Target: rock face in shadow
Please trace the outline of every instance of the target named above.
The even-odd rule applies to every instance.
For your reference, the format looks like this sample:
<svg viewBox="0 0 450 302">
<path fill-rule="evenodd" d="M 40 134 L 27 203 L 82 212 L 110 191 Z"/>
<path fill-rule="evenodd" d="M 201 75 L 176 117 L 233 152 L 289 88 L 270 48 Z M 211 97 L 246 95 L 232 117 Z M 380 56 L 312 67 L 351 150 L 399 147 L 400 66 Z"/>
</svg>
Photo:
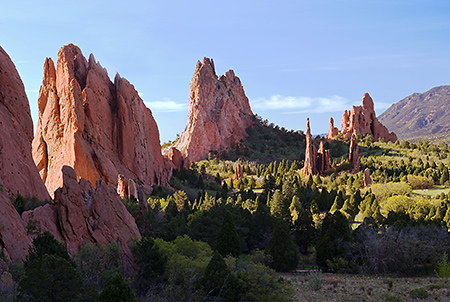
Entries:
<svg viewBox="0 0 450 302">
<path fill-rule="evenodd" d="M 216 74 L 213 59 L 204 58 L 203 62 L 198 62 L 195 72 L 190 84 L 189 107 L 188 118 L 186 127 L 175 145 L 164 150 L 163 155 L 172 159 L 177 168 L 188 167 L 190 163 L 206 158 L 210 151 L 220 151 L 229 149 L 234 145 L 247 137 L 246 128 L 253 125 L 253 114 L 243 88 L 239 79 L 231 69 L 219 78 Z"/>
<path fill-rule="evenodd" d="M 97 62 L 91 53 L 88 62 L 78 47 L 71 44 L 60 48 L 56 68 L 51 58 L 47 58 L 44 65 L 44 74 L 38 100 L 39 116 L 36 133 L 33 142 L 33 157 L 42 179 L 51 194 L 62 185 L 61 170 L 64 165 L 72 166 L 79 178 L 83 178 L 94 184 L 100 180 L 117 187 L 118 174 L 121 174 L 128 178 L 138 179 L 146 185 L 149 191 L 152 184 L 165 184 L 170 176 L 171 170 L 165 162 L 161 154 L 158 128 L 150 110 L 146 107 L 131 83 L 116 74 L 113 84 L 109 78 L 106 70 Z"/>
<path fill-rule="evenodd" d="M 33 138 L 33 123 L 30 113 L 30 109 L 24 86 L 16 69 L 13 63 L 6 52 L 0 46 L 0 191 L 2 191 L 8 196 L 14 196 L 18 194 L 25 196 L 35 196 L 42 200 L 48 200 L 50 197 L 40 177 L 32 158 L 31 145 Z"/>
<path fill-rule="evenodd" d="M 373 101 L 369 94 L 365 93 L 363 97 L 361 106 L 353 106 L 352 110 L 344 112 L 341 122 L 341 133 L 351 138 L 352 135 L 356 135 L 362 137 L 368 134 L 372 135 L 375 141 L 378 141 L 381 137 L 386 141 L 396 142 L 397 138 L 396 134 L 388 131 L 388 130 L 377 118 L 375 114 Z"/>
<path fill-rule="evenodd" d="M 14 262 L 16 262 L 24 259 L 28 253 L 29 246 L 31 245 L 31 241 L 27 234 L 26 228 L 25 228 L 19 215 L 9 199 L 5 196 L 3 192 L 0 192 L 0 250 L 4 252 L 6 256 Z"/>
<path fill-rule="evenodd" d="M 59 240 L 64 240 L 68 251 L 70 255 L 75 255 L 83 243 L 90 242 L 106 245 L 111 242 L 117 242 L 126 255 L 131 258 L 131 253 L 128 244 L 131 239 L 140 239 L 140 234 L 134 219 L 127 210 L 114 189 L 107 186 L 104 181 L 98 181 L 95 189 L 89 182 L 84 179 L 77 180 L 77 176 L 74 170 L 68 166 L 63 166 L 62 171 L 63 186 L 55 191 L 54 205 L 50 204 L 22 213 L 22 219 L 26 225 L 30 218 L 38 221 L 42 231 L 49 231 Z"/>
</svg>

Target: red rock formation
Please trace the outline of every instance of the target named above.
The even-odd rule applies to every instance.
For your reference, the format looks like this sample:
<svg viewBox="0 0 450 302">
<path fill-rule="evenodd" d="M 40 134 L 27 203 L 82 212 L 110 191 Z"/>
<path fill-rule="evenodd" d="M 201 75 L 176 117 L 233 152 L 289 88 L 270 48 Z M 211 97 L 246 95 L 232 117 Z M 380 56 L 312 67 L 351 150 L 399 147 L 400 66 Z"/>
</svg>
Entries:
<svg viewBox="0 0 450 302">
<path fill-rule="evenodd" d="M 31 149 L 31 144 L 33 137 L 33 124 L 30 113 L 30 108 L 23 84 L 13 63 L 5 51 L 0 46 L 0 189 L 9 196 L 20 194 L 24 196 L 36 196 L 41 200 L 49 200 L 50 197 L 40 177 L 32 158 Z"/>
<path fill-rule="evenodd" d="M 46 59 L 44 66 L 44 75 L 38 99 L 39 115 L 36 134 L 33 143 L 33 157 L 43 180 L 50 193 L 62 185 L 61 169 L 65 164 L 73 167 L 79 178 L 84 178 L 93 183 L 100 179 L 112 185 L 117 186 L 118 173 L 126 177 L 138 179 L 145 183 L 148 189 L 154 184 L 167 183 L 171 169 L 167 169 L 161 153 L 158 128 L 150 110 L 145 105 L 132 85 L 117 74 L 113 84 L 109 78 L 106 70 L 99 65 L 91 54 L 88 62 L 84 57 L 79 48 L 73 45 L 68 45 L 60 48 L 56 70 L 53 62 L 50 58 Z"/>
<path fill-rule="evenodd" d="M 232 180 L 236 181 L 240 179 L 244 178 L 243 171 L 243 170 L 242 166 L 238 163 L 235 168 L 235 170 L 234 179 Z"/>
<path fill-rule="evenodd" d="M 246 129 L 252 125 L 252 120 L 253 114 L 239 78 L 234 73 L 231 69 L 218 79 L 215 70 L 213 59 L 204 58 L 203 63 L 198 62 L 194 75 L 190 84 L 189 109 L 187 124 L 185 129 L 174 147 L 180 151 L 183 159 L 173 163 L 179 168 L 178 164 L 183 163 L 185 167 L 189 167 L 190 163 L 206 158 L 206 157 L 211 150 L 218 151 L 229 149 L 236 143 L 247 137 Z M 164 151 L 163 154 L 169 154 L 169 151 Z"/>
<path fill-rule="evenodd" d="M 140 234 L 134 219 L 129 213 L 113 188 L 108 187 L 104 181 L 98 181 L 95 190 L 89 182 L 83 179 L 77 180 L 77 176 L 74 170 L 68 166 L 63 166 L 62 171 L 63 186 L 55 191 L 54 205 L 48 204 L 33 211 L 24 212 L 22 216 L 25 224 L 30 218 L 30 214 L 33 213 L 33 219 L 39 222 L 42 231 L 48 231 L 53 234 L 55 238 L 64 240 L 69 254 L 74 255 L 78 252 L 81 245 L 85 242 L 92 242 L 106 245 L 111 242 L 117 242 L 127 256 L 132 257 L 128 245 L 129 239 L 140 238 Z"/>
<path fill-rule="evenodd" d="M 312 140 L 312 136 L 311 134 L 309 118 L 307 118 L 306 133 L 306 138 L 305 157 L 304 166 L 302 170 L 302 171 L 305 175 L 316 174 L 317 172 L 315 165 L 315 161 L 317 154 L 314 146 Z"/>
<path fill-rule="evenodd" d="M 370 174 L 370 171 L 367 167 L 364 171 L 363 177 L 364 183 L 364 187 L 369 187 L 371 185 L 372 181 Z"/>
<path fill-rule="evenodd" d="M 313 143 L 312 138 L 310 127 L 309 118 L 307 118 L 306 133 L 305 161 L 302 171 L 304 175 L 317 174 L 322 174 L 326 172 L 331 169 L 330 158 L 329 150 L 324 149 L 323 141 L 321 141 L 319 146 L 319 150 L 317 150 Z"/>
<path fill-rule="evenodd" d="M 352 135 L 349 148 L 349 162 L 352 166 L 352 173 L 356 173 L 359 172 L 360 168 L 359 155 L 359 147 L 357 143 L 356 136 L 354 135 Z"/>
<path fill-rule="evenodd" d="M 396 142 L 397 138 L 396 134 L 388 131 L 386 127 L 379 122 L 375 114 L 373 101 L 369 94 L 365 92 L 362 102 L 362 106 L 353 106 L 352 111 L 345 111 L 341 121 L 341 133 L 350 137 L 353 135 L 364 136 L 368 134 L 372 135 L 375 141 L 378 141 L 381 137 L 386 141 Z"/>
<path fill-rule="evenodd" d="M 330 156 L 330 150 L 326 150 L 324 147 L 324 143 L 325 142 L 321 141 L 317 152 L 316 163 L 317 170 L 319 174 L 323 174 L 325 172 L 330 170 L 331 169 Z"/>
<path fill-rule="evenodd" d="M 336 136 L 338 135 L 339 131 L 337 127 L 334 127 L 334 120 L 331 116 L 329 122 L 329 131 L 326 137 L 328 139 L 332 139 Z"/>
<path fill-rule="evenodd" d="M 117 191 L 118 195 L 123 199 L 125 199 L 127 196 L 128 198 L 128 182 L 124 175 L 120 174 L 118 176 L 118 180 Z"/>
<path fill-rule="evenodd" d="M 8 258 L 15 262 L 23 260 L 28 253 L 28 251 L 31 241 L 28 236 L 25 227 L 22 223 L 21 218 L 13 206 L 10 200 L 5 196 L 3 192 L 0 192 L 0 251 L 3 251 Z"/>
</svg>

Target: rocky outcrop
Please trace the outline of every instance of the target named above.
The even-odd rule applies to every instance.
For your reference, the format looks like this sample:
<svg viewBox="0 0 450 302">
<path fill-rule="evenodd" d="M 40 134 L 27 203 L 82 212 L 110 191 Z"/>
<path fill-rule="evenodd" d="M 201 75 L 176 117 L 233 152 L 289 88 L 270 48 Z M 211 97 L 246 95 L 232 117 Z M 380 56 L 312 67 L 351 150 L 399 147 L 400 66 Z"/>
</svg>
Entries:
<svg viewBox="0 0 450 302">
<path fill-rule="evenodd" d="M 14 262 L 24 259 L 28 252 L 31 241 L 28 236 L 25 226 L 23 225 L 19 215 L 9 199 L 5 196 L 3 192 L 0 192 L 0 251 L 4 252 L 5 256 Z"/>
<path fill-rule="evenodd" d="M 13 196 L 19 194 L 26 196 L 35 196 L 42 200 L 49 200 L 50 197 L 40 177 L 32 158 L 31 148 L 31 144 L 33 137 L 33 123 L 30 113 L 30 109 L 24 86 L 16 69 L 13 63 L 5 51 L 0 46 L 0 191 L 3 191 L 8 196 Z"/>
<path fill-rule="evenodd" d="M 365 92 L 362 102 L 362 106 L 353 106 L 352 110 L 344 112 L 341 122 L 341 133 L 348 136 L 350 138 L 353 134 L 362 137 L 368 134 L 372 135 L 375 141 L 378 141 L 381 137 L 386 141 L 396 142 L 397 138 L 396 134 L 388 131 L 386 127 L 378 120 L 375 114 L 373 101 L 369 94 Z"/>
<path fill-rule="evenodd" d="M 359 155 L 359 147 L 357 143 L 356 136 L 354 135 L 352 135 L 349 148 L 349 163 L 351 164 L 352 168 L 352 173 L 356 173 L 359 172 L 360 168 Z"/>
<path fill-rule="evenodd" d="M 243 169 L 241 165 L 238 163 L 235 168 L 234 171 L 234 179 L 232 180 L 236 181 L 240 179 L 243 179 L 244 177 L 243 173 Z"/>
<path fill-rule="evenodd" d="M 227 71 L 224 75 L 218 78 L 215 71 L 214 63 L 212 59 L 204 58 L 203 62 L 198 62 L 195 72 L 190 84 L 189 107 L 187 125 L 180 138 L 172 148 L 179 150 L 182 159 L 172 150 L 168 149 L 163 152 L 167 157 L 175 158 L 174 164 L 179 168 L 182 163 L 186 168 L 193 162 L 206 158 L 210 151 L 220 151 L 228 149 L 248 136 L 245 129 L 253 125 L 253 114 L 243 88 L 239 79 L 232 70 Z"/>
<path fill-rule="evenodd" d="M 317 170 L 319 174 L 323 174 L 331 169 L 330 156 L 330 150 L 325 149 L 324 146 L 324 141 L 320 141 L 319 148 L 317 152 L 317 157 L 316 162 Z"/>
<path fill-rule="evenodd" d="M 337 127 L 334 127 L 334 120 L 331 116 L 329 122 L 329 131 L 326 136 L 327 139 L 332 139 L 336 136 L 338 135 L 339 131 Z"/>
<path fill-rule="evenodd" d="M 331 169 L 330 159 L 330 155 L 329 150 L 324 149 L 323 141 L 320 142 L 319 149 L 317 150 L 312 140 L 309 118 L 307 118 L 306 133 L 306 138 L 305 157 L 304 166 L 302 169 L 303 175 L 318 174 L 323 174 Z"/>
<path fill-rule="evenodd" d="M 367 168 L 365 168 L 363 176 L 364 186 L 365 187 L 367 188 L 368 187 L 372 184 L 372 180 L 370 174 L 370 170 Z"/>
<path fill-rule="evenodd" d="M 131 83 L 117 75 L 112 83 L 106 71 L 91 54 L 88 62 L 79 48 L 71 44 L 60 48 L 56 69 L 51 58 L 47 58 L 44 65 L 44 74 L 38 100 L 39 116 L 36 133 L 33 142 L 33 157 L 42 179 L 51 193 L 62 185 L 61 168 L 65 165 L 72 166 L 79 178 L 83 178 L 94 184 L 98 179 L 116 187 L 119 174 L 142 181 L 150 191 L 152 184 L 165 184 L 170 176 L 170 170 L 166 166 L 161 153 L 158 128 L 150 110 L 146 107 Z"/>
<path fill-rule="evenodd" d="M 128 244 L 131 238 L 140 238 L 140 234 L 134 219 L 129 213 L 113 188 L 108 187 L 104 181 L 98 181 L 95 188 L 87 181 L 83 179 L 78 180 L 75 172 L 70 166 L 63 166 L 62 171 L 63 186 L 55 191 L 54 204 L 48 204 L 31 211 L 24 212 L 22 216 L 25 224 L 31 219 L 37 220 L 42 231 L 49 231 L 59 240 L 64 240 L 69 254 L 74 255 L 78 252 L 81 245 L 86 242 L 91 242 L 106 245 L 111 242 L 117 242 L 127 256 L 132 257 Z"/>
</svg>

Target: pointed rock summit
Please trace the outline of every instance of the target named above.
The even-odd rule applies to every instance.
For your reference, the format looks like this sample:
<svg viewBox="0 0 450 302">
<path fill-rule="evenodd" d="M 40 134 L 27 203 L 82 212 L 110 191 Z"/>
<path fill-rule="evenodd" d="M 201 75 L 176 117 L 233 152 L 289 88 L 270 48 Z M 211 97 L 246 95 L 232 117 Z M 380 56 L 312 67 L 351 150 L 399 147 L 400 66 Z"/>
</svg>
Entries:
<svg viewBox="0 0 450 302">
<path fill-rule="evenodd" d="M 377 118 L 375 114 L 373 101 L 369 94 L 365 93 L 362 100 L 362 106 L 353 106 L 352 110 L 344 112 L 341 122 L 341 133 L 351 138 L 352 135 L 356 135 L 362 137 L 368 134 L 372 135 L 375 141 L 378 141 L 381 137 L 386 141 L 396 142 L 397 138 L 396 134 L 388 131 L 388 130 Z"/>
<path fill-rule="evenodd" d="M 51 199 L 41 179 L 32 159 L 31 144 L 33 137 L 33 124 L 28 101 L 22 81 L 13 63 L 7 53 L 0 46 L 0 191 L 2 191 L 8 196 L 13 196 L 19 194 L 26 196 L 35 196 L 42 200 Z"/>
<path fill-rule="evenodd" d="M 246 128 L 252 126 L 253 114 L 241 83 L 239 79 L 231 69 L 219 78 L 216 74 L 213 59 L 204 58 L 203 62 L 198 61 L 195 72 L 190 84 L 189 107 L 187 126 L 174 146 L 168 148 L 163 151 L 164 156 L 172 160 L 176 167 L 188 167 L 190 163 L 206 158 L 210 151 L 220 151 L 229 149 L 234 145 L 247 137 Z"/>
<path fill-rule="evenodd" d="M 132 84 L 117 74 L 113 83 L 108 76 L 107 71 L 97 62 L 91 53 L 88 62 L 78 47 L 71 44 L 60 48 L 56 68 L 51 58 L 47 58 L 44 65 L 44 74 L 38 100 L 39 114 L 36 133 L 33 142 L 33 157 L 42 179 L 51 194 L 62 185 L 61 170 L 65 164 L 74 169 L 79 178 L 83 178 L 94 184 L 98 180 L 102 180 L 116 187 L 119 173 L 127 178 L 138 179 L 146 185 L 149 191 L 151 185 L 166 183 L 170 175 L 170 170 L 166 166 L 161 153 L 158 128 L 150 110 L 146 107 Z"/>
</svg>

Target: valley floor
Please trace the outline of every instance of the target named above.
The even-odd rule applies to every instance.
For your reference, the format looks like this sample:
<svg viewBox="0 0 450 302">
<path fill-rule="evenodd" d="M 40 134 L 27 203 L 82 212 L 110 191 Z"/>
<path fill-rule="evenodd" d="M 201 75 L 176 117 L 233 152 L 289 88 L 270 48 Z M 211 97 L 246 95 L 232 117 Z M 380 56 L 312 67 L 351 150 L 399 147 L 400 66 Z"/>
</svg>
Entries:
<svg viewBox="0 0 450 302">
<path fill-rule="evenodd" d="M 301 273 L 299 274 L 284 274 L 283 277 L 290 280 L 295 290 L 295 301 L 306 302 L 351 302 L 400 301 L 450 301 L 450 286 L 449 279 L 433 277 L 389 277 L 339 274 L 316 274 Z"/>
</svg>

